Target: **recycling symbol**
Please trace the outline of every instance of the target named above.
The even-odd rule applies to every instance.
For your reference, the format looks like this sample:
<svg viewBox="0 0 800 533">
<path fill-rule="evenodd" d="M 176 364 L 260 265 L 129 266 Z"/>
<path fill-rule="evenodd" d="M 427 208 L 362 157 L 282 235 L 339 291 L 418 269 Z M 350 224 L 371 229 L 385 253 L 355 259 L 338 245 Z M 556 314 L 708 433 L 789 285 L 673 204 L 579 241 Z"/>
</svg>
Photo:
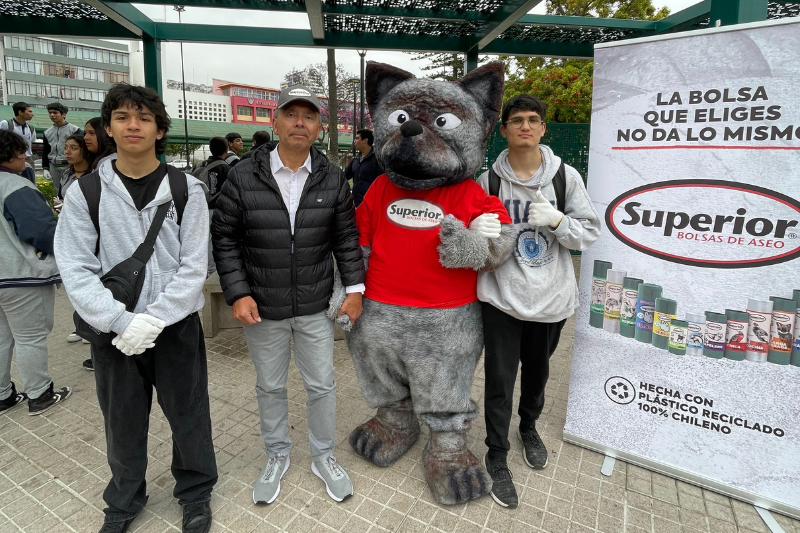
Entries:
<svg viewBox="0 0 800 533">
<path fill-rule="evenodd" d="M 636 393 L 635 388 L 629 380 L 623 377 L 615 376 L 608 379 L 605 384 L 605 392 L 608 398 L 614 402 L 623 405 L 631 403 L 635 399 Z"/>
</svg>

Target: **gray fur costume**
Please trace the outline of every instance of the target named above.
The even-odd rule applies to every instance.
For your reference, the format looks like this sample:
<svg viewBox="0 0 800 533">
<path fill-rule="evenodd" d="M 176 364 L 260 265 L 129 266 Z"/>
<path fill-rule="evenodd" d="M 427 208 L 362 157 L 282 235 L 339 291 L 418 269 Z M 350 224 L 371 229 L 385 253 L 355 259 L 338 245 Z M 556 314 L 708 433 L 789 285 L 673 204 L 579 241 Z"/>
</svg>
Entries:
<svg viewBox="0 0 800 533">
<path fill-rule="evenodd" d="M 469 396 L 475 369 L 483 348 L 481 309 L 477 301 L 455 308 L 423 308 L 392 305 L 364 298 L 363 313 L 346 336 L 366 403 L 378 410 L 376 416 L 350 433 L 349 442 L 358 454 L 377 465 L 387 467 L 407 452 L 420 436 L 418 417 L 430 427 L 430 437 L 423 454 L 425 476 L 436 501 L 445 504 L 463 503 L 489 493 L 493 482 L 481 464 L 466 446 L 466 434 L 478 408 Z M 393 185 L 407 189 L 420 190 L 456 184 L 472 178 L 483 163 L 487 138 L 497 121 L 502 101 L 504 71 L 501 62 L 489 63 L 454 83 L 415 78 L 412 74 L 385 64 L 369 62 L 366 72 L 367 99 L 375 130 L 375 152 Z M 514 233 L 505 224 L 500 237 L 490 240 L 471 230 L 455 217 L 445 216 L 440 228 L 439 262 L 446 268 L 495 269 L 510 255 Z M 452 129 L 436 128 L 433 123 L 442 113 L 452 113 L 461 120 L 459 127 Z M 340 283 L 335 285 L 330 318 L 345 296 Z M 398 109 L 408 114 L 401 125 L 389 116 Z M 337 319 L 348 331 L 350 322 L 345 314 Z M 371 248 L 362 246 L 366 267 Z"/>
</svg>

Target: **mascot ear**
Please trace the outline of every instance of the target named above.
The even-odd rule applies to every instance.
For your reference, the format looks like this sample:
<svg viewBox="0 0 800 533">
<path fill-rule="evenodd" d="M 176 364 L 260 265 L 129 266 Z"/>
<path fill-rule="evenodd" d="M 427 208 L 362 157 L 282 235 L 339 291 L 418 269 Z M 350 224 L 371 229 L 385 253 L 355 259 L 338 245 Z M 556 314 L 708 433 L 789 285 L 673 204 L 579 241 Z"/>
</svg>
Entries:
<svg viewBox="0 0 800 533">
<path fill-rule="evenodd" d="M 368 106 L 371 114 L 373 114 L 377 105 L 384 96 L 397 85 L 409 79 L 416 78 L 413 74 L 387 64 L 370 61 L 367 63 L 365 75 L 366 97 Z"/>
<path fill-rule="evenodd" d="M 504 91 L 504 64 L 499 61 L 493 61 L 469 73 L 457 82 L 463 88 L 472 94 L 483 110 L 485 122 L 484 127 L 484 132 L 487 137 L 494 128 L 501 110 Z"/>
</svg>

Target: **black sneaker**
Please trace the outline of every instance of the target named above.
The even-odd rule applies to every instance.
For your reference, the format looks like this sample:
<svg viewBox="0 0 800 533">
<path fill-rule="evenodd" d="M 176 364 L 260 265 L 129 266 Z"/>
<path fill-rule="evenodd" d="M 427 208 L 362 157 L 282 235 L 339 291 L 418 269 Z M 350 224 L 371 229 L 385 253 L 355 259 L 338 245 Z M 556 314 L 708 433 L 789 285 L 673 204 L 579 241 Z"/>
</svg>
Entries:
<svg viewBox="0 0 800 533">
<path fill-rule="evenodd" d="M 86 370 L 92 372 L 94 371 L 94 368 L 92 359 L 91 358 L 84 361 L 83 360 L 82 367 Z"/>
<path fill-rule="evenodd" d="M 535 428 L 534 427 L 531 432 L 522 433 L 519 429 L 518 434 L 520 440 L 523 444 L 524 450 L 523 457 L 527 465 L 534 469 L 541 470 L 548 464 L 548 455 L 546 447 Z"/>
<path fill-rule="evenodd" d="M 99 531 L 99 533 L 126 533 L 128 530 L 135 517 L 119 522 L 105 522 Z"/>
<path fill-rule="evenodd" d="M 208 533 L 212 525 L 212 513 L 209 501 L 190 503 L 183 506 L 182 533 Z"/>
<path fill-rule="evenodd" d="M 11 395 L 4 400 L 0 401 L 0 414 L 7 412 L 18 405 L 22 403 L 22 401 L 26 399 L 26 394 L 16 391 L 15 385 L 12 380 L 11 385 Z"/>
<path fill-rule="evenodd" d="M 503 507 L 515 509 L 518 505 L 518 496 L 513 481 L 513 476 L 505 460 L 492 461 L 487 454 L 483 458 L 483 465 L 487 470 L 493 482 L 491 494 L 493 500 Z"/>
<path fill-rule="evenodd" d="M 72 391 L 69 387 L 63 387 L 57 390 L 53 391 L 53 383 L 52 381 L 49 387 L 40 397 L 33 399 L 28 399 L 29 413 L 30 416 L 34 416 L 42 414 L 58 403 L 59 403 L 65 400 L 70 396 Z"/>
</svg>

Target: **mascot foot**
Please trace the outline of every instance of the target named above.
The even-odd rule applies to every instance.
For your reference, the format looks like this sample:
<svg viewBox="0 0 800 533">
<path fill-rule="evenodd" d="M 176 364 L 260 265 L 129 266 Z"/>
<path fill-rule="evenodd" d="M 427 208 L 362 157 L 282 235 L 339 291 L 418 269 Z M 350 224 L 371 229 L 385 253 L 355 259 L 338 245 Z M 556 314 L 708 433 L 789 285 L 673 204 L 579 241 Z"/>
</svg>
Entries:
<svg viewBox="0 0 800 533">
<path fill-rule="evenodd" d="M 385 467 L 391 465 L 410 449 L 417 440 L 420 434 L 420 425 L 412 408 L 410 401 L 403 401 L 387 406 L 379 408 L 375 417 L 354 429 L 350 435 L 348 441 L 352 448 L 360 455 L 377 466 Z"/>
<path fill-rule="evenodd" d="M 426 481 L 433 493 L 434 499 L 439 503 L 449 505 L 464 503 L 490 493 L 492 488 L 492 482 L 490 477 L 479 461 L 469 450 L 466 445 L 466 431 L 432 431 L 430 439 L 423 453 L 423 462 Z"/>
</svg>

